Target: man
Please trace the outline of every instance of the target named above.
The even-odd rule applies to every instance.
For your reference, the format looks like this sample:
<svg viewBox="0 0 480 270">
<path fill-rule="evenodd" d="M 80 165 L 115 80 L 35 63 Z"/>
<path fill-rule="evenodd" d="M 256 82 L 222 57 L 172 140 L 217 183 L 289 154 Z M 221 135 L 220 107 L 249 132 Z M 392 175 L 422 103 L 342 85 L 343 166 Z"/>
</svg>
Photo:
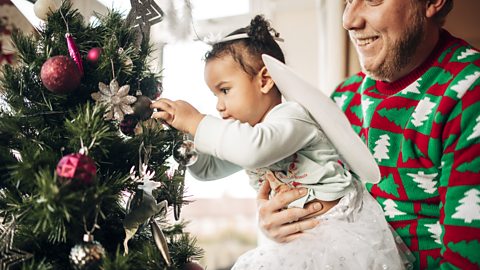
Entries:
<svg viewBox="0 0 480 270">
<path fill-rule="evenodd" d="M 415 255 L 415 269 L 480 269 L 480 53 L 462 40 L 453 37 L 442 28 L 446 16 L 453 7 L 453 0 L 347 0 L 342 22 L 357 50 L 363 71 L 348 79 L 336 89 L 332 97 L 346 114 L 354 129 L 366 143 L 379 165 L 382 176 L 380 183 L 366 186 L 383 208 L 387 219 Z M 268 201 L 269 185 L 267 181 L 259 192 L 258 199 L 260 225 L 267 236 L 279 242 L 293 241 L 303 231 L 318 225 L 315 219 L 301 219 L 314 211 L 320 205 L 311 205 L 304 209 L 291 209 L 280 211 L 290 202 L 302 196 L 303 189 L 288 191 Z"/>
</svg>

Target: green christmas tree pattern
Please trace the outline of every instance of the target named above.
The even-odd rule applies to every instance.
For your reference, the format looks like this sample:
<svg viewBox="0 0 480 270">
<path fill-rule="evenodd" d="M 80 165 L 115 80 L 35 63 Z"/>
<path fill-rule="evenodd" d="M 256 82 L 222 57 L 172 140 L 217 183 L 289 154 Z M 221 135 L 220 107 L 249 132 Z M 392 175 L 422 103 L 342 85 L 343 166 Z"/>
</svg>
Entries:
<svg viewBox="0 0 480 270">
<path fill-rule="evenodd" d="M 394 195 L 395 197 L 399 197 L 398 189 L 399 185 L 395 183 L 394 178 L 392 174 L 390 174 L 386 177 L 382 178 L 378 185 L 379 188 L 383 191 L 388 194 Z"/>
<path fill-rule="evenodd" d="M 414 159 L 421 157 L 424 157 L 424 154 L 422 152 L 415 143 L 414 144 L 412 140 L 407 139 L 402 143 L 404 144 L 402 148 L 402 160 L 404 163 L 413 158 Z"/>
<path fill-rule="evenodd" d="M 471 48 L 468 48 L 468 47 L 463 50 L 461 50 L 457 51 L 453 57 L 451 58 L 451 62 L 472 62 L 479 58 L 480 58 L 480 53 L 477 51 Z"/>
<path fill-rule="evenodd" d="M 465 162 L 458 166 L 456 170 L 460 172 L 468 172 L 479 173 L 480 171 L 480 156 L 478 157 L 477 157 L 473 160 L 470 162 Z M 473 169 L 473 171 L 472 171 L 468 169 Z"/>
<path fill-rule="evenodd" d="M 343 87 L 356 83 L 361 82 L 363 78 L 361 76 L 357 75 L 356 75 L 354 76 L 353 76 L 347 79 L 342 85 L 342 87 Z"/>
<path fill-rule="evenodd" d="M 378 111 L 379 115 L 386 118 L 391 122 L 395 123 L 396 125 L 400 127 L 404 127 L 408 121 L 414 109 L 414 107 L 410 107 L 408 108 L 394 108 L 390 109 L 384 108 Z"/>
<path fill-rule="evenodd" d="M 472 262 L 473 263 L 477 264 L 478 267 L 480 267 L 480 257 L 478 253 L 480 249 L 480 244 L 478 240 L 474 240 L 470 241 L 462 240 L 464 241 L 456 242 L 450 242 L 449 241 L 448 246 L 453 252 L 459 251 L 466 256 L 466 258 Z"/>
</svg>

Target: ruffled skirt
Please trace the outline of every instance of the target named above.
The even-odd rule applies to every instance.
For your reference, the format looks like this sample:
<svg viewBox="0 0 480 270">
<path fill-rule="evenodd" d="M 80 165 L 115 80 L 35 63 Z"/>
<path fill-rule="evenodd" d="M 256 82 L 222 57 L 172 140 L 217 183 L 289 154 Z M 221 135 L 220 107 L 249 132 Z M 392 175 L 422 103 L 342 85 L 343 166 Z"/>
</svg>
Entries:
<svg viewBox="0 0 480 270">
<path fill-rule="evenodd" d="M 300 238 L 288 243 L 277 243 L 270 240 L 256 248 L 242 255 L 233 266 L 232 270 L 272 270 L 287 269 L 291 270 L 348 269 L 388 270 L 406 269 L 411 262 L 411 254 L 402 254 L 406 247 L 399 237 L 396 242 L 389 226 L 385 219 L 383 210 L 377 202 L 359 182 L 355 182 L 355 189 L 342 198 L 337 205 L 321 216 L 317 217 L 321 222 L 318 226 L 305 232 Z M 397 248 L 398 244 L 402 248 Z"/>
</svg>

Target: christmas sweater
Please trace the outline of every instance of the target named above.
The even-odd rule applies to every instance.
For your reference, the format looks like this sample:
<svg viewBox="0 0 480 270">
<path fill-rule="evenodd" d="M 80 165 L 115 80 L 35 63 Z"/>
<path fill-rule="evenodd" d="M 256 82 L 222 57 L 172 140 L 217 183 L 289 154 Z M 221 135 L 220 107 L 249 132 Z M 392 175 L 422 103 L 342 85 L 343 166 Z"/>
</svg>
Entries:
<svg viewBox="0 0 480 270">
<path fill-rule="evenodd" d="M 416 257 L 415 269 L 480 269 L 480 52 L 464 41 L 451 36 L 447 31 L 443 30 L 438 43 L 434 50 L 424 63 L 406 76 L 392 83 L 373 80 L 361 72 L 343 82 L 332 95 L 333 99 L 345 113 L 353 128 L 365 142 L 379 165 L 382 177 L 378 184 L 368 184 L 367 188 L 384 209 L 386 218 L 404 240 Z"/>
</svg>

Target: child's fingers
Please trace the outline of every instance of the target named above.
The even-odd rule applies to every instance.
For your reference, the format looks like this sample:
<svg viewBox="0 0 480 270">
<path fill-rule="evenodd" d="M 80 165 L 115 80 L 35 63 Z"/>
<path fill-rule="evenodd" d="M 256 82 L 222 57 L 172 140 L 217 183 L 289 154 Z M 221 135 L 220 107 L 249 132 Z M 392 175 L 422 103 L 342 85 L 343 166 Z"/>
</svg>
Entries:
<svg viewBox="0 0 480 270">
<path fill-rule="evenodd" d="M 166 111 L 170 113 L 171 113 L 173 106 L 173 102 L 169 100 L 165 99 L 160 99 L 151 103 L 150 108 L 154 109 L 158 109 L 160 111 Z"/>
<path fill-rule="evenodd" d="M 158 111 L 160 112 L 155 112 L 152 114 L 152 118 L 164 120 L 166 122 L 170 124 L 173 120 L 173 116 L 167 112 L 165 111 Z"/>
</svg>

